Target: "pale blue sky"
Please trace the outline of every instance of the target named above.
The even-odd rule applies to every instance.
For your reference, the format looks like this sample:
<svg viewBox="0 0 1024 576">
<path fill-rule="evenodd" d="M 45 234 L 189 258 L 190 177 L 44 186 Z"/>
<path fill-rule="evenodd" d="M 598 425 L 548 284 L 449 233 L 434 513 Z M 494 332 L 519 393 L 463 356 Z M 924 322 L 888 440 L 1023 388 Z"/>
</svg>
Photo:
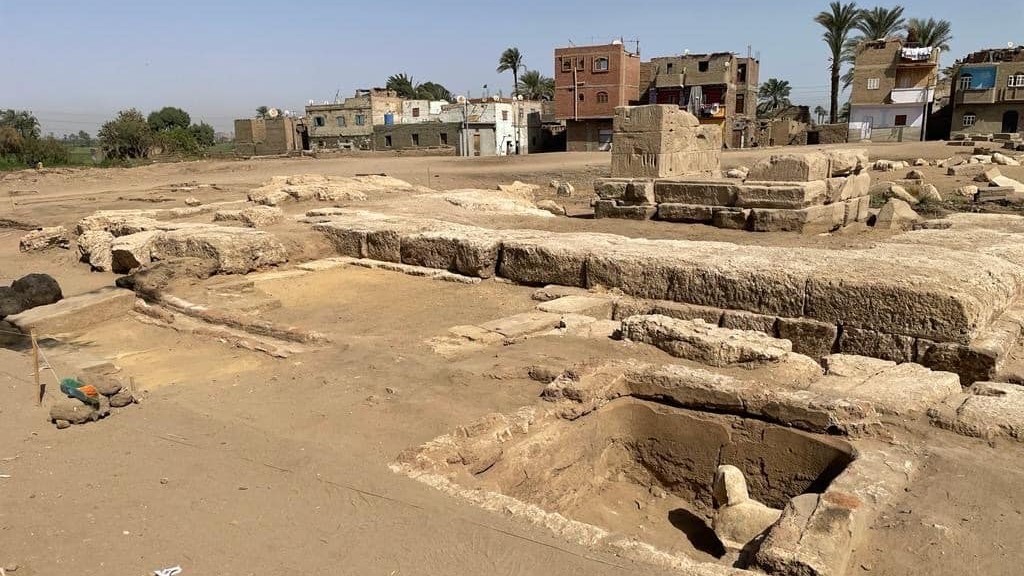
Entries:
<svg viewBox="0 0 1024 576">
<path fill-rule="evenodd" d="M 616 38 L 639 39 L 643 59 L 684 52 L 732 51 L 746 53 L 748 43 L 762 59 L 761 80 L 778 76 L 794 85 L 793 101 L 813 106 L 827 103 L 828 78 L 826 49 L 812 17 L 828 4 L 823 1 L 720 0 L 716 2 L 575 0 L 517 0 L 506 2 L 452 0 L 369 2 L 307 0 L 301 3 L 215 0 L 94 0 L 88 1 L 0 0 L 0 43 L 4 53 L 0 83 L 0 108 L 32 109 L 41 120 L 45 131 L 60 134 L 86 130 L 92 133 L 119 109 L 135 106 L 145 112 L 166 105 L 179 106 L 223 131 L 230 131 L 232 118 L 249 116 L 259 104 L 300 111 L 307 100 L 349 95 L 357 88 L 382 85 L 389 74 L 406 71 L 417 81 L 434 80 L 456 93 L 480 95 L 484 83 L 493 91 L 511 89 L 511 76 L 494 72 L 499 53 L 508 46 L 519 46 L 529 67 L 553 74 L 553 48 L 569 43 L 600 43 Z M 955 38 L 943 64 L 975 49 L 1024 43 L 1024 0 L 1011 0 L 979 10 L 963 0 L 903 1 L 908 16 L 951 19 Z"/>
</svg>

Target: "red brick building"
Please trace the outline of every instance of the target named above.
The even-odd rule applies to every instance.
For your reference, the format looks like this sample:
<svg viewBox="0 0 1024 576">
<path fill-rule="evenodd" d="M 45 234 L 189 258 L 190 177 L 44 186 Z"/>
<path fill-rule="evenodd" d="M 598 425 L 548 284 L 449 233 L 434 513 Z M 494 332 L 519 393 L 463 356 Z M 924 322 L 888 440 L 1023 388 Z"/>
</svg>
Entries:
<svg viewBox="0 0 1024 576">
<path fill-rule="evenodd" d="M 592 151 L 604 149 L 612 143 L 612 119 L 616 107 L 640 103 L 640 55 L 628 52 L 621 41 L 606 45 L 565 47 L 555 49 L 555 119 L 566 121 L 567 151 Z"/>
</svg>

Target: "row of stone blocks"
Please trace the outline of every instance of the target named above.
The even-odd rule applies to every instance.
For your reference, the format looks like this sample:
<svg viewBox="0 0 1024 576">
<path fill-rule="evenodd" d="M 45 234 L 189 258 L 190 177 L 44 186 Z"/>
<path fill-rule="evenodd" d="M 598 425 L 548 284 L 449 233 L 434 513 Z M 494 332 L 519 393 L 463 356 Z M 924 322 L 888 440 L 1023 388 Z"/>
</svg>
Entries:
<svg viewBox="0 0 1024 576">
<path fill-rule="evenodd" d="M 868 218 L 871 179 L 866 169 L 867 153 L 860 149 L 775 155 L 758 162 L 751 170 L 746 181 L 699 179 L 608 178 L 595 181 L 595 218 L 656 219 L 675 222 L 710 224 L 717 227 L 758 231 L 787 231 L 808 232 L 829 231 Z"/>
<path fill-rule="evenodd" d="M 530 230 L 492 230 L 425 219 L 413 219 L 358 211 L 310 220 L 344 255 L 440 269 L 481 278 L 500 277 L 522 285 L 549 285 L 617 289 L 637 299 L 669 301 L 762 315 L 773 320 L 772 329 L 791 336 L 790 323 L 774 319 L 804 319 L 814 321 L 813 331 L 816 343 L 831 338 L 830 348 L 901 360 L 914 359 L 929 366 L 957 372 L 970 381 L 994 374 L 1007 349 L 1021 335 L 1021 324 L 1007 313 L 1024 287 L 1024 274 L 1018 266 L 997 256 L 930 245 L 880 244 L 865 250 L 832 250 L 735 245 L 726 243 L 635 239 L 606 234 L 562 234 Z"/>
</svg>

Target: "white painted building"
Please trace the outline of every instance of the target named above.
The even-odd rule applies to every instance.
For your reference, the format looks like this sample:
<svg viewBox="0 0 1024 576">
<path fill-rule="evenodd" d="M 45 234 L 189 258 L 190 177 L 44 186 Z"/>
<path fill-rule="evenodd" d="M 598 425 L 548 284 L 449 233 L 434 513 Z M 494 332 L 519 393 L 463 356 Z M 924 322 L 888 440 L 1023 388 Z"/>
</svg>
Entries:
<svg viewBox="0 0 1024 576">
<path fill-rule="evenodd" d="M 440 116 L 442 121 L 463 123 L 461 153 L 466 156 L 503 156 L 529 153 L 531 143 L 536 143 L 540 127 L 540 102 L 510 101 L 471 101 L 448 105 Z"/>
<path fill-rule="evenodd" d="M 404 100 L 402 104 L 402 110 L 399 118 L 396 118 L 396 123 L 409 124 L 431 121 L 441 121 L 441 114 L 444 108 L 449 102 L 442 100 L 433 101 L 427 100 Z"/>
</svg>

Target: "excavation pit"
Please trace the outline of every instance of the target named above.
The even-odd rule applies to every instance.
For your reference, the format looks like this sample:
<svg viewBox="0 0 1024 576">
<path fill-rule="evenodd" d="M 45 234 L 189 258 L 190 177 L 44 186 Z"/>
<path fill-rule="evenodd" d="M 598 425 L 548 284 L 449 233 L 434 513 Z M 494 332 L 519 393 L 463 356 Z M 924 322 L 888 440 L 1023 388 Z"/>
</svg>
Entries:
<svg viewBox="0 0 1024 576">
<path fill-rule="evenodd" d="M 809 433 L 751 418 L 686 409 L 646 399 L 629 396 L 616 399 L 572 421 L 558 416 L 556 411 L 526 408 L 512 415 L 494 414 L 402 454 L 394 469 L 489 509 L 523 517 L 587 547 L 607 544 L 619 554 L 670 567 L 715 575 L 724 565 L 742 568 L 762 561 L 754 555 L 760 542 L 773 542 L 760 570 L 782 574 L 797 573 L 805 561 L 786 557 L 791 543 L 798 554 L 817 553 L 813 542 L 802 549 L 801 539 L 813 531 L 808 541 L 820 536 L 813 515 L 840 502 L 844 519 L 829 525 L 841 552 L 829 551 L 829 563 L 843 560 L 864 517 L 854 518 L 878 502 L 862 506 L 861 494 L 891 494 L 890 476 L 877 474 L 873 463 L 891 456 L 872 449 L 867 469 L 853 470 L 864 454 L 845 438 Z M 751 498 L 783 512 L 782 517 L 740 554 L 727 550 L 712 528 L 715 511 L 713 484 L 717 467 L 727 464 L 737 467 L 744 473 Z M 909 460 L 883 463 L 891 471 L 904 467 L 894 485 L 909 478 Z M 788 526 L 786 533 L 770 540 L 778 526 Z M 827 570 L 809 573 L 841 573 Z"/>
</svg>

